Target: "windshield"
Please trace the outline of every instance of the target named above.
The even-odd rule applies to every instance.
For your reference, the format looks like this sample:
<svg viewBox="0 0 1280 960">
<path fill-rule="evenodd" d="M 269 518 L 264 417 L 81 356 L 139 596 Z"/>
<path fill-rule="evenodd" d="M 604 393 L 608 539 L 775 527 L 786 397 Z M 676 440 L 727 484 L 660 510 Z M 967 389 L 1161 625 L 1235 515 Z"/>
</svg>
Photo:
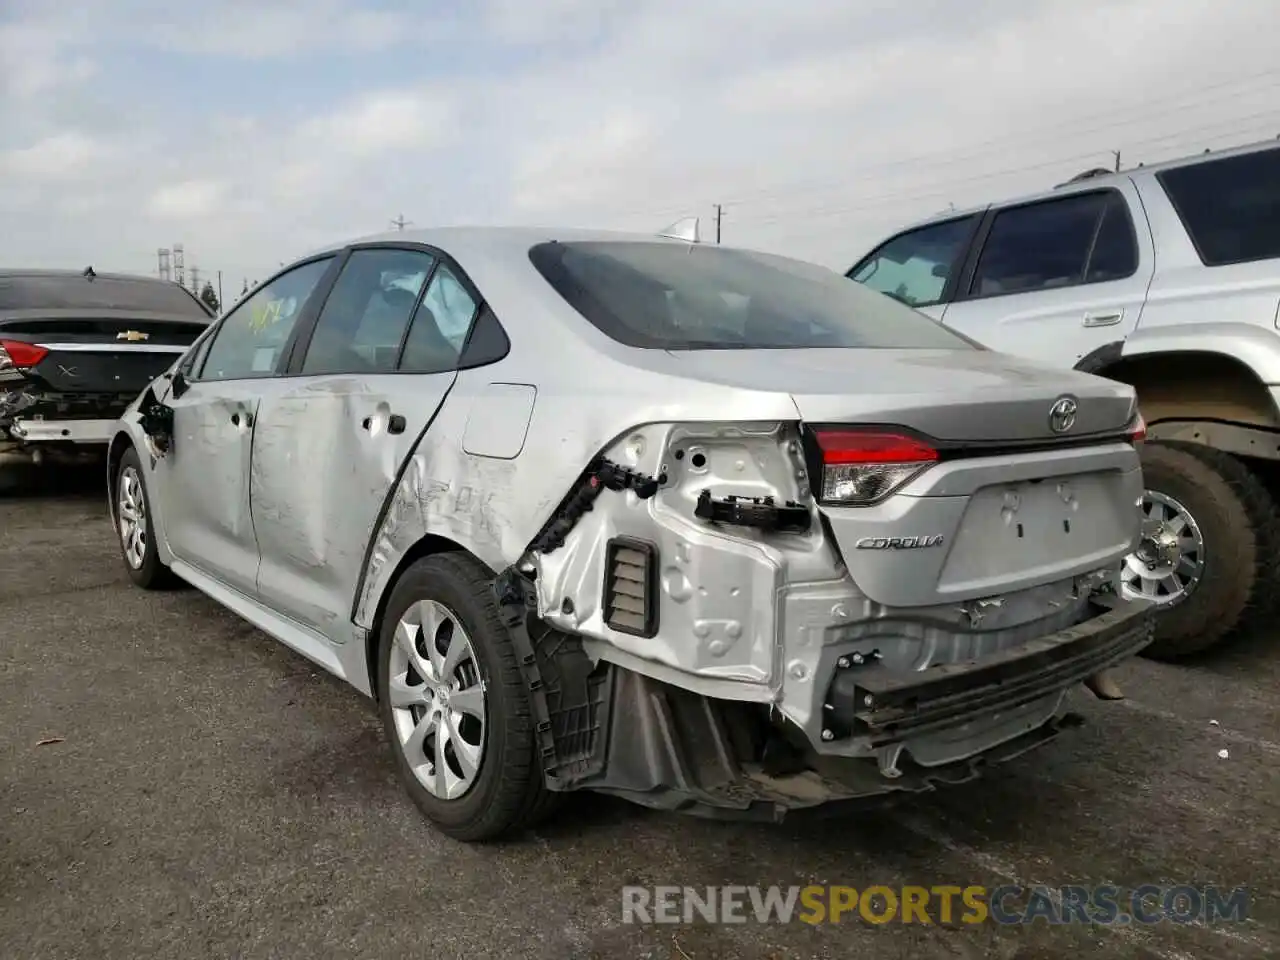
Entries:
<svg viewBox="0 0 1280 960">
<path fill-rule="evenodd" d="M 844 348 L 973 349 L 977 347 L 926 316 L 823 267 L 768 254 L 709 246 L 639 241 L 543 243 L 530 249 L 530 261 L 557 291 L 592 324 L 616 341 L 637 347 L 666 350 Z"/>
<path fill-rule="evenodd" d="M 181 318 L 210 321 L 210 314 L 195 297 L 178 284 L 162 280 L 105 278 L 100 277 L 90 280 L 78 275 L 0 275 L 0 311 L 35 310 L 133 310 L 149 313 L 168 313 Z"/>
</svg>

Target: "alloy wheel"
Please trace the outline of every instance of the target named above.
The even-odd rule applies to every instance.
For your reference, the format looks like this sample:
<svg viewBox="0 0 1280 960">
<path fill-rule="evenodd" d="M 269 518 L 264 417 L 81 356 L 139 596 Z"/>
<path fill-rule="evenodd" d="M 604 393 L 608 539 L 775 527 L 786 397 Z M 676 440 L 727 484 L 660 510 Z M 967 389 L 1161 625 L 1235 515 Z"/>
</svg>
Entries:
<svg viewBox="0 0 1280 960">
<path fill-rule="evenodd" d="M 472 643 L 457 616 L 441 603 L 424 599 L 409 606 L 397 625 L 389 663 L 388 695 L 399 746 L 417 780 L 431 795 L 447 800 L 459 799 L 474 785 L 482 763 L 485 746 L 486 692 Z"/>
<path fill-rule="evenodd" d="M 141 569 L 146 557 L 147 539 L 146 504 L 141 479 L 135 467 L 129 466 L 120 475 L 117 508 L 119 532 L 126 561 L 133 570 Z"/>
<path fill-rule="evenodd" d="M 1203 577 L 1206 558 L 1204 539 L 1199 526 L 1189 510 L 1179 501 L 1165 494 L 1148 489 L 1143 498 L 1142 540 L 1139 549 L 1125 559 L 1122 575 L 1122 594 L 1130 598 L 1141 598 L 1163 605 L 1172 605 L 1180 602 L 1192 593 Z"/>
</svg>

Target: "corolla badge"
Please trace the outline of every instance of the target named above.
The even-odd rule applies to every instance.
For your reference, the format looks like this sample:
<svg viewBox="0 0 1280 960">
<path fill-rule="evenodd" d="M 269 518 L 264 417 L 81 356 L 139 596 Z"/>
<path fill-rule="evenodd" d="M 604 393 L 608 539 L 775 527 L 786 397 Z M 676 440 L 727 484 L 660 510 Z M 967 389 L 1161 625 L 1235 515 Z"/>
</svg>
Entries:
<svg viewBox="0 0 1280 960">
<path fill-rule="evenodd" d="M 916 549 L 934 547 L 943 545 L 944 539 L 943 534 L 927 535 L 900 537 L 868 537 L 860 538 L 854 546 L 859 550 Z"/>
<path fill-rule="evenodd" d="M 1077 401 L 1069 396 L 1064 396 L 1057 399 L 1052 406 L 1049 415 L 1049 427 L 1055 433 L 1060 434 L 1068 432 L 1074 425 L 1077 417 L 1078 407 Z"/>
</svg>

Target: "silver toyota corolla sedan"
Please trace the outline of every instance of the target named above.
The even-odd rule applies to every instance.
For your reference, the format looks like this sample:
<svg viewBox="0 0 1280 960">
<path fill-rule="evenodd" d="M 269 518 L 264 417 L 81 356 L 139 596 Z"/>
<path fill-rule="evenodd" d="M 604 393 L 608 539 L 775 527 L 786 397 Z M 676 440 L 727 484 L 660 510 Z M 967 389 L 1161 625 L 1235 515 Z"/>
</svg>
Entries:
<svg viewBox="0 0 1280 960">
<path fill-rule="evenodd" d="M 110 502 L 129 576 L 144 589 L 184 580 L 376 701 L 407 792 L 441 831 L 469 841 L 500 837 L 544 817 L 566 791 L 591 788 L 671 811 L 777 819 L 789 810 L 968 780 L 982 764 L 1019 754 L 1079 719 L 1064 710 L 1065 691 L 1084 682 L 1100 696 L 1120 695 L 1098 677 L 1150 641 L 1149 606 L 1117 595 L 1121 559 L 1138 545 L 1142 424 L 1130 386 L 1040 367 L 983 349 L 907 307 L 823 268 L 781 257 L 675 239 L 579 231 L 461 228 L 397 233 L 324 250 L 292 264 L 238 303 L 128 409 L 109 448 Z"/>
</svg>

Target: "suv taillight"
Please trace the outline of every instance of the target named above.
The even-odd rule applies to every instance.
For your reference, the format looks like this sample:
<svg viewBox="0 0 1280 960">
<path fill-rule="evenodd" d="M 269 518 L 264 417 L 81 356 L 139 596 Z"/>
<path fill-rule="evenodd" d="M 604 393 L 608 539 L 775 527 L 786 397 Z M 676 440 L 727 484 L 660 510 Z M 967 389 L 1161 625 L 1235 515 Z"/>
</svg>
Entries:
<svg viewBox="0 0 1280 960">
<path fill-rule="evenodd" d="M 46 348 L 21 341 L 0 340 L 0 370 L 9 369 L 24 369 L 32 367 L 41 362 L 49 352 Z"/>
<path fill-rule="evenodd" d="M 852 506 L 872 505 L 887 497 L 938 460 L 938 452 L 926 443 L 907 435 L 888 432 L 850 429 L 820 429 L 815 435 L 822 462 L 820 498 L 823 503 Z"/>
</svg>

